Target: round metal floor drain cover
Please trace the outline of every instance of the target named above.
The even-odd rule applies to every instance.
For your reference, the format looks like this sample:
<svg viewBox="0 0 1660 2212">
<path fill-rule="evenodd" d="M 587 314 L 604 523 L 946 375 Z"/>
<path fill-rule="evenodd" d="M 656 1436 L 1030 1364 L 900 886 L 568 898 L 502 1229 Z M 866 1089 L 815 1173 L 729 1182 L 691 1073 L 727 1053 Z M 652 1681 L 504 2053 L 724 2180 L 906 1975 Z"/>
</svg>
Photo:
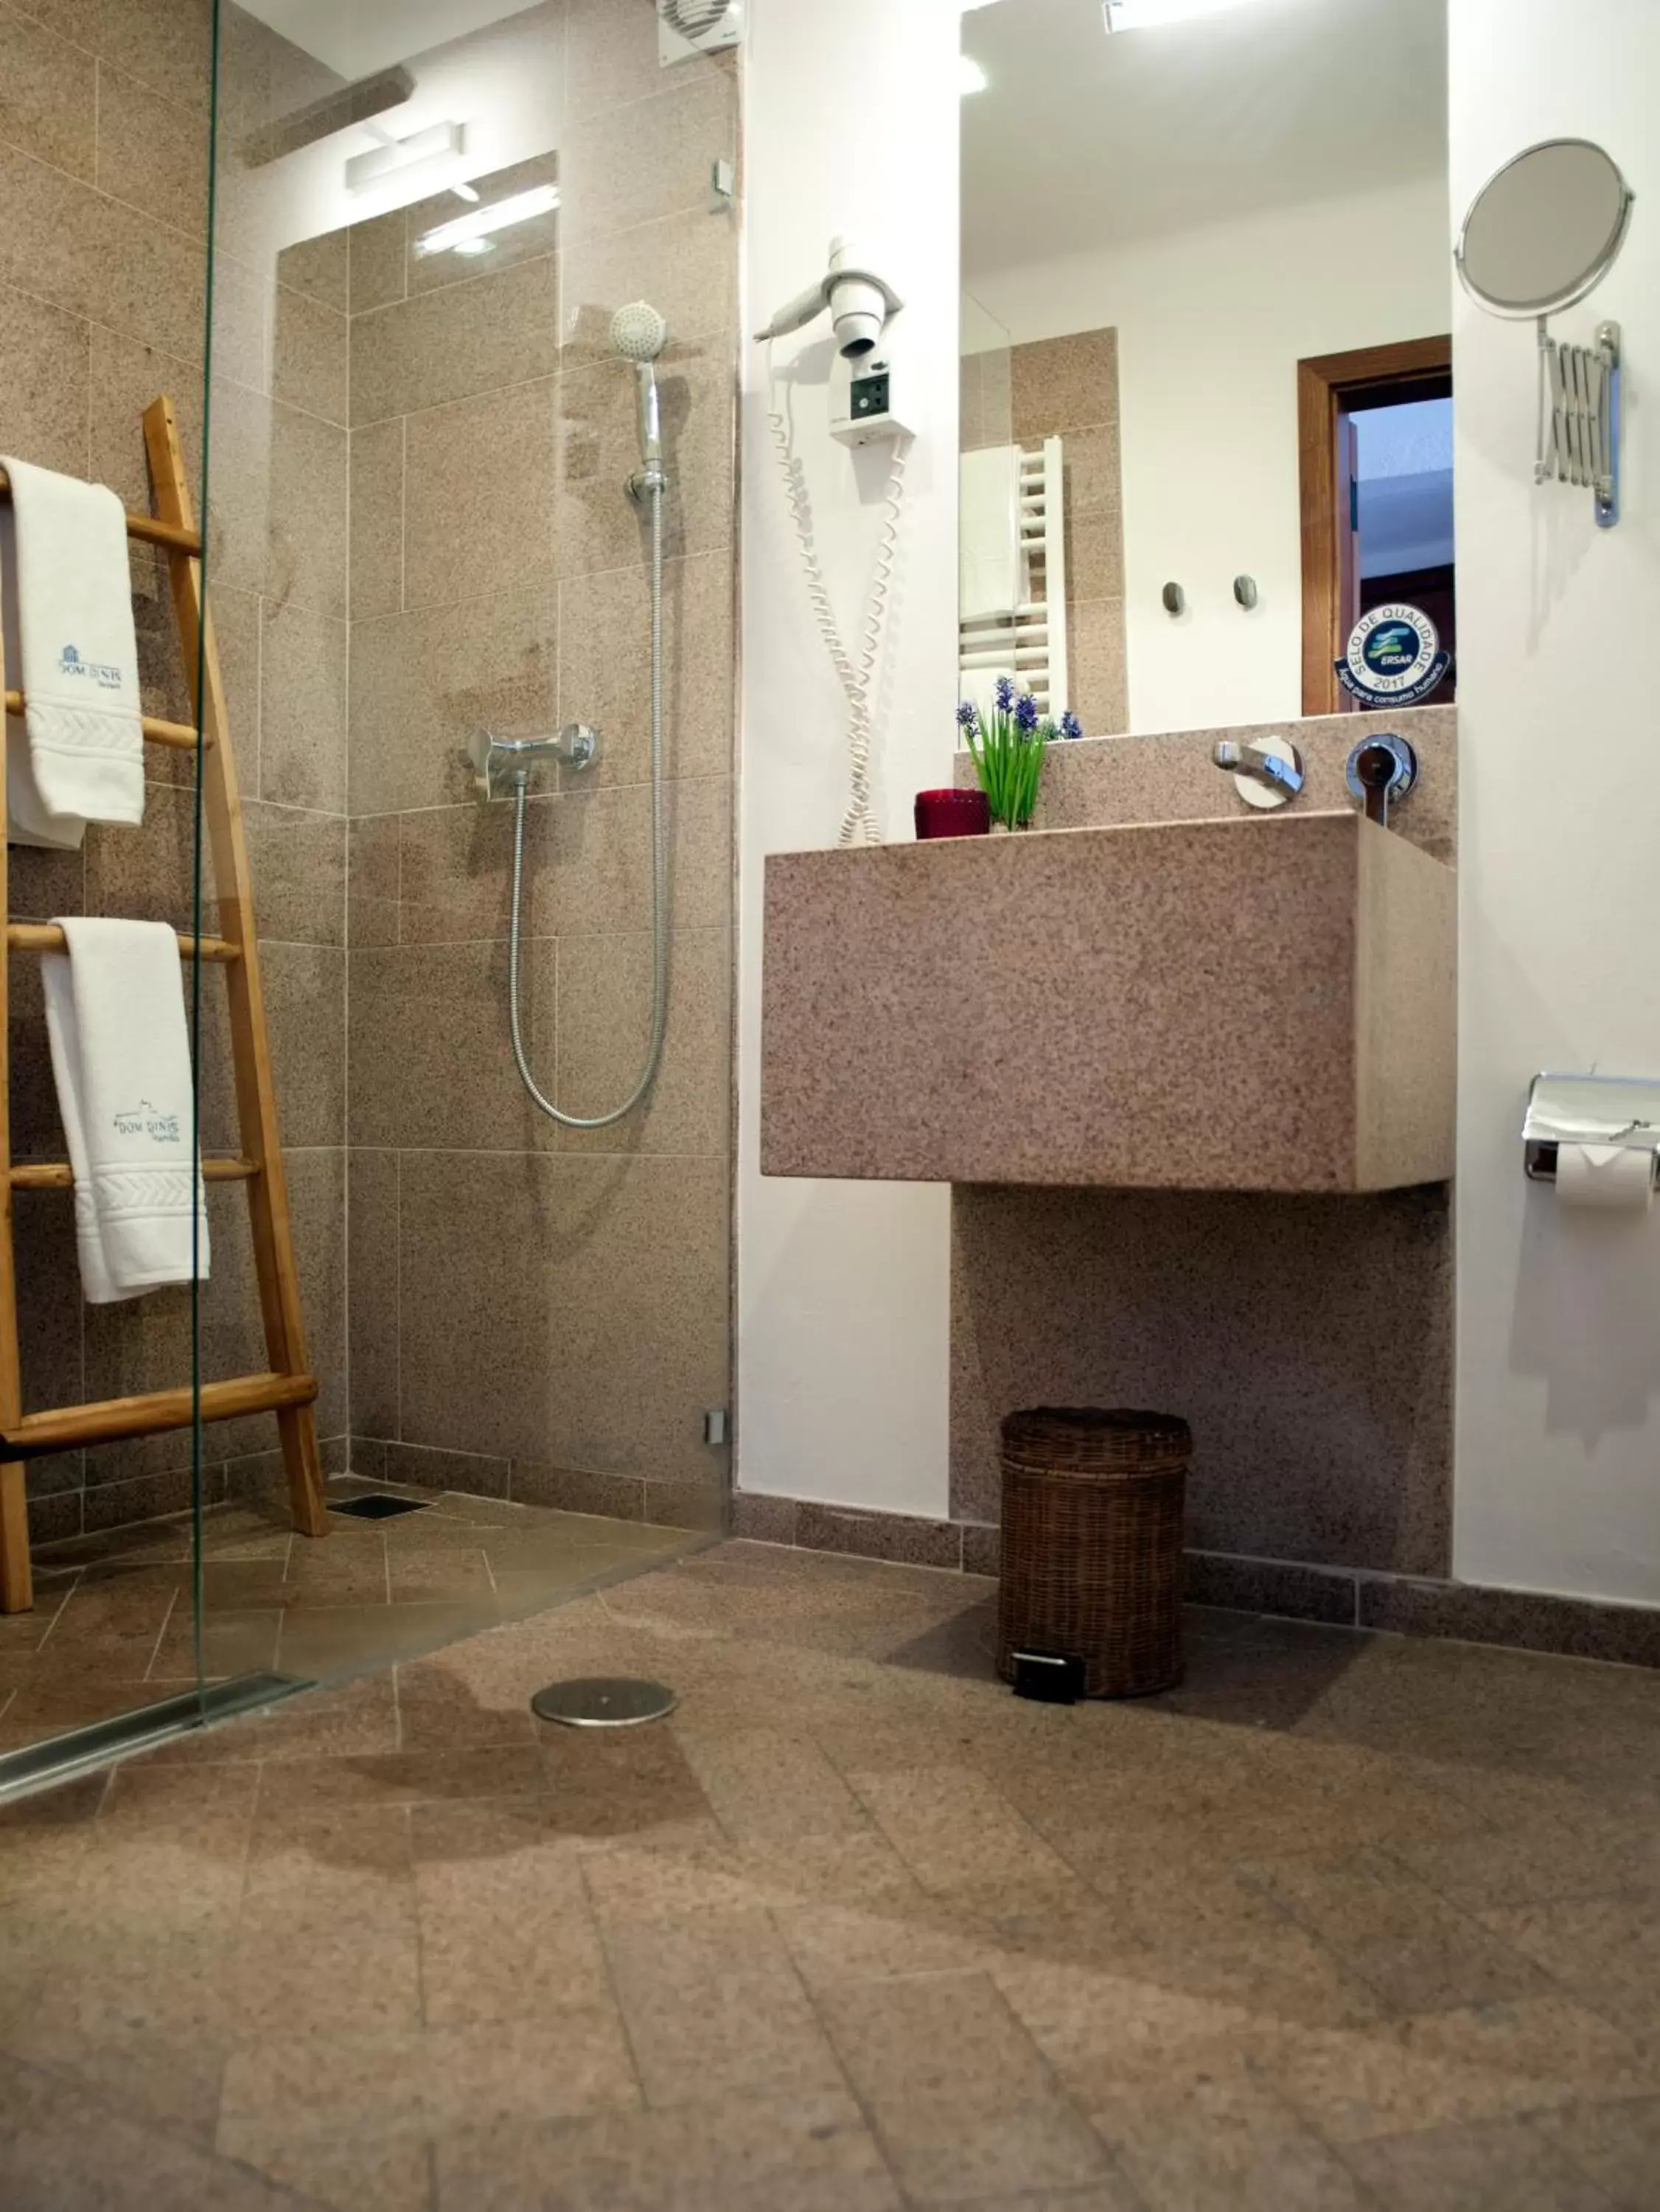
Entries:
<svg viewBox="0 0 1660 2212">
<path fill-rule="evenodd" d="M 593 1676 L 558 1681 L 536 1692 L 530 1700 L 532 1712 L 545 1721 L 578 1728 L 615 1728 L 635 1726 L 666 1717 L 678 1705 L 678 1695 L 662 1683 L 641 1679 Z"/>
</svg>

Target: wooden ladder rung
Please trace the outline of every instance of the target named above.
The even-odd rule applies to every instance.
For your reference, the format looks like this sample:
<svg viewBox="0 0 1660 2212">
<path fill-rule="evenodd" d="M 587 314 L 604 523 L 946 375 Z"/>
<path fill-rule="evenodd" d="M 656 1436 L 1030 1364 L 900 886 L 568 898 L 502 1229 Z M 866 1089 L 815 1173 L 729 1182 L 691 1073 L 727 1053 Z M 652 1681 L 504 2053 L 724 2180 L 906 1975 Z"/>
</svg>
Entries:
<svg viewBox="0 0 1660 2212">
<path fill-rule="evenodd" d="M 167 523 L 149 515 L 126 511 L 125 527 L 130 538 L 192 555 L 201 553 L 201 538 L 196 530 Z M 9 496 L 11 488 L 9 473 L 0 466 L 0 496 Z"/>
<path fill-rule="evenodd" d="M 67 951 L 66 935 L 61 927 L 51 924 L 11 923 L 7 926 L 7 944 L 11 950 L 44 952 Z M 239 948 L 227 939 L 208 937 L 199 938 L 179 934 L 180 957 L 216 963 L 235 963 L 242 957 Z"/>
<path fill-rule="evenodd" d="M 0 1439 L 0 1450 L 11 1460 L 185 1428 L 194 1422 L 197 1394 L 188 1386 L 27 1414 Z M 318 1395 L 318 1381 L 309 1374 L 283 1375 L 269 1372 L 203 1384 L 200 1391 L 201 1419 L 206 1423 L 312 1404 Z"/>
<path fill-rule="evenodd" d="M 144 716 L 142 720 L 142 733 L 146 739 L 173 749 L 196 750 L 198 733 L 192 726 Z M 23 715 L 27 707 L 27 694 L 21 690 L 9 689 L 4 693 L 4 709 L 8 715 Z M 203 732 L 201 742 L 210 746 L 213 741 L 210 733 Z"/>
<path fill-rule="evenodd" d="M 56 1190 L 73 1188 L 74 1177 L 70 1164 L 64 1161 L 27 1161 L 13 1164 L 9 1175 L 13 1189 L 33 1190 Z M 203 1178 L 209 1182 L 245 1181 L 261 1172 L 256 1161 L 241 1157 L 208 1157 L 202 1160 Z"/>
</svg>

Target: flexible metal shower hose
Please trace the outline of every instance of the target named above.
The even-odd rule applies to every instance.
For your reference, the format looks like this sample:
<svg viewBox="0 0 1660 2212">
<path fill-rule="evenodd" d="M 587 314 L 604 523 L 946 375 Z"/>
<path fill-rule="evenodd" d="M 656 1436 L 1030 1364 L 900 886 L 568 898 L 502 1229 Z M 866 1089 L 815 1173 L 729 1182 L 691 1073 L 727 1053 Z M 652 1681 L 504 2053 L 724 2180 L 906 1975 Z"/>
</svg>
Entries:
<svg viewBox="0 0 1660 2212">
<path fill-rule="evenodd" d="M 522 770 L 516 778 L 509 956 L 509 1005 L 512 1047 L 518 1071 L 534 1104 L 557 1124 L 572 1129 L 600 1129 L 623 1121 L 644 1099 L 658 1071 L 666 1028 L 668 987 L 666 824 L 664 817 L 663 743 L 663 484 L 660 481 L 648 486 L 651 506 L 651 648 L 650 720 L 652 869 L 652 1009 L 649 1048 L 641 1075 L 623 1103 L 610 1112 L 585 1117 L 562 1109 L 540 1091 L 529 1066 L 523 1039 L 520 1006 L 522 880 L 529 778 Z"/>
</svg>

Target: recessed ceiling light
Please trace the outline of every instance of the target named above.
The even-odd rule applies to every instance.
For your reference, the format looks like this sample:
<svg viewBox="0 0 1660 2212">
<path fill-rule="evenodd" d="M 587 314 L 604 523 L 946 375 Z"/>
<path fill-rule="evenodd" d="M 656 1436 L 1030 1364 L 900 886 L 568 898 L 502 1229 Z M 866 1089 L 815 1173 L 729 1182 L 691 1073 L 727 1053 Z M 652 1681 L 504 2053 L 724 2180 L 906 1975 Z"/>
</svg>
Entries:
<svg viewBox="0 0 1660 2212">
<path fill-rule="evenodd" d="M 960 59 L 959 90 L 964 96 L 987 89 L 989 81 L 984 70 L 978 62 L 967 55 L 960 55 Z"/>
<path fill-rule="evenodd" d="M 433 228 L 418 237 L 414 243 L 414 253 L 422 258 L 449 251 L 478 252 L 497 232 L 557 209 L 560 200 L 557 186 L 544 185 L 512 196 Z"/>
<path fill-rule="evenodd" d="M 1160 27 L 1174 22 L 1228 12 L 1251 3 L 1252 0 L 1103 0 L 1104 25 L 1108 33 Z"/>
</svg>

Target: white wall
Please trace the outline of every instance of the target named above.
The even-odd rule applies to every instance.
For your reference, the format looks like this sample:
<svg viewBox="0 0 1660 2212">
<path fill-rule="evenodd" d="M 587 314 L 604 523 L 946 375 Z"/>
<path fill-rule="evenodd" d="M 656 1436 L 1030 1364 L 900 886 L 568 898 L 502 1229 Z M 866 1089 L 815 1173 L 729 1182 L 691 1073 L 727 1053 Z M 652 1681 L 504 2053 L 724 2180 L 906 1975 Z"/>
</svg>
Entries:
<svg viewBox="0 0 1660 2212">
<path fill-rule="evenodd" d="M 1660 9 L 1652 0 L 1574 0 L 1568 39 L 1560 0 L 1451 0 L 1451 201 L 1457 210 L 1502 159 L 1548 135 L 1585 135 L 1608 146 L 1639 196 L 1622 259 L 1590 301 L 1557 319 L 1559 336 L 1584 342 L 1602 316 L 1622 322 L 1628 357 L 1625 520 L 1609 534 L 1592 528 L 1589 493 L 1532 485 L 1534 369 L 1531 327 L 1493 320 L 1461 296 L 1454 327 L 1460 658 L 1462 960 L 1456 1569 L 1475 1581 L 1660 1603 L 1660 1224 L 1558 1216 L 1548 1193 L 1524 1184 L 1517 1132 L 1529 1077 L 1541 1066 L 1660 1074 L 1660 733 L 1652 662 L 1660 594 L 1660 461 L 1652 394 L 1660 388 L 1660 149 L 1652 119 L 1660 82 Z"/>
<path fill-rule="evenodd" d="M 1447 331 L 1451 307 L 1445 180 L 1421 175 L 1383 193 L 1291 207 L 1139 243 L 1106 255 L 1081 256 L 974 276 L 971 289 L 1017 343 L 1110 325 L 1118 330 L 1130 719 L 1137 732 L 1277 720 L 1301 710 L 1301 617 L 1296 365 L 1300 358 Z M 1233 599 L 1232 579 L 1244 572 L 1257 580 L 1260 603 L 1248 614 Z M 1160 602 L 1166 580 L 1183 585 L 1189 610 L 1173 621 Z"/>
<path fill-rule="evenodd" d="M 743 357 L 736 1480 L 747 1490 L 942 1516 L 948 1504 L 948 1194 L 943 1187 L 765 1180 L 759 1175 L 757 1122 L 762 860 L 768 852 L 833 845 L 847 796 L 842 700 L 811 619 L 766 423 L 766 349 L 748 345 Z M 908 838 L 913 792 L 950 781 L 955 675 L 958 253 L 958 11 L 947 0 L 752 0 L 745 76 L 745 317 L 751 330 L 822 270 L 833 233 L 857 234 L 909 303 L 893 330 L 899 407 L 919 432 L 911 453 L 883 699 L 886 734 L 877 779 L 887 836 Z M 827 435 L 827 326 L 777 345 L 779 371 L 795 370 L 796 448 L 805 463 L 820 543 L 845 635 L 855 628 L 875 541 L 883 455 L 851 456 Z"/>
</svg>

